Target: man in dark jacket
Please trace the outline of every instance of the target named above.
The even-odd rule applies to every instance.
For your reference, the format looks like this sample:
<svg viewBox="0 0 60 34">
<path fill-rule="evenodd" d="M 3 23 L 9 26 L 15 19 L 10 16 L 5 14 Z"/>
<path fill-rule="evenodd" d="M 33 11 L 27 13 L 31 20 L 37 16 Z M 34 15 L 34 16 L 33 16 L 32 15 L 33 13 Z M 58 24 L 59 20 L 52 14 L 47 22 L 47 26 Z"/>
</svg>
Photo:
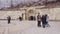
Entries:
<svg viewBox="0 0 60 34">
<path fill-rule="evenodd" d="M 7 17 L 8 21 L 8 25 L 10 23 L 11 19 L 11 17 L 9 16 Z"/>
<path fill-rule="evenodd" d="M 43 28 L 45 28 L 46 20 L 45 15 L 42 15 L 41 20 L 42 20 L 42 24 Z"/>
<path fill-rule="evenodd" d="M 40 13 L 38 13 L 37 17 L 38 25 L 37 23 L 38 27 L 41 27 L 41 17 Z"/>
</svg>

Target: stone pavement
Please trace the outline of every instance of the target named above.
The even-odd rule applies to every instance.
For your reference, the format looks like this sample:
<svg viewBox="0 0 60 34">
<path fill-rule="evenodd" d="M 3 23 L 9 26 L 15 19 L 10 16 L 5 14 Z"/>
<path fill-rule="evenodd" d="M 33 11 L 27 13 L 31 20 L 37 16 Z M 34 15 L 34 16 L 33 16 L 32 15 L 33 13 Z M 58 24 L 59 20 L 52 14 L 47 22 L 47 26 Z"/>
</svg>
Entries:
<svg viewBox="0 0 60 34">
<path fill-rule="evenodd" d="M 10 22 L 12 23 L 8 24 L 6 20 L 1 21 L 0 19 L 0 34 L 60 34 L 60 29 L 59 25 L 60 27 L 60 22 L 56 21 L 58 22 L 54 21 L 49 21 L 50 27 L 43 28 L 41 27 L 37 27 L 37 21 L 20 21 L 16 20 L 18 21 L 15 20 Z"/>
</svg>

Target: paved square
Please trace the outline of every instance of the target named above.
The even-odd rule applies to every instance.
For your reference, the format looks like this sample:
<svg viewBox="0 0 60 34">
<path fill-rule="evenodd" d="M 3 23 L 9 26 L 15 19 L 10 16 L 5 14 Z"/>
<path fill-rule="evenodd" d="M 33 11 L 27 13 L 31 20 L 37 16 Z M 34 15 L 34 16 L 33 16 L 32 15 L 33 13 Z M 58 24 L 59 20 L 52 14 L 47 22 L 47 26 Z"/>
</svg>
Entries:
<svg viewBox="0 0 60 34">
<path fill-rule="evenodd" d="M 60 34 L 60 22 L 56 21 L 49 21 L 50 27 L 43 28 L 41 27 L 37 27 L 37 21 L 21 21 L 15 20 L 11 21 L 10 25 L 9 23 L 8 25 L 7 20 L 6 20 L 1 21 L 0 19 L 0 34 Z"/>
</svg>

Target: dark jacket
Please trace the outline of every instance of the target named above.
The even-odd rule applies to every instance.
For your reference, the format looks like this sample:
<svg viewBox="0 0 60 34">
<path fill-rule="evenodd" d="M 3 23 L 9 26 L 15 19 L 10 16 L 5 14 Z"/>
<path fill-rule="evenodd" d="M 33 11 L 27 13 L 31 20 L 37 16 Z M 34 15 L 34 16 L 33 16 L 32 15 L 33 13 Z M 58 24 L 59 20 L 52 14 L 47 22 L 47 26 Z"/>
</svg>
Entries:
<svg viewBox="0 0 60 34">
<path fill-rule="evenodd" d="M 41 18 L 42 22 L 42 24 L 46 24 L 46 18 L 44 14 Z"/>
<path fill-rule="evenodd" d="M 10 15 L 8 18 L 7 16 L 8 21 L 12 20 L 11 19 Z"/>
</svg>

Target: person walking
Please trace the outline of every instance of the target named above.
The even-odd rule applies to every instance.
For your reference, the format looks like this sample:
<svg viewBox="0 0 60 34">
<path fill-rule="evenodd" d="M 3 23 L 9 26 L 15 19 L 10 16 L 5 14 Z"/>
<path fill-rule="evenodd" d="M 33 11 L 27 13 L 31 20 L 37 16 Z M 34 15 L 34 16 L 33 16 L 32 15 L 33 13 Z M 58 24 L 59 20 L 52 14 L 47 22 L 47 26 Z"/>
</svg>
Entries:
<svg viewBox="0 0 60 34">
<path fill-rule="evenodd" d="M 38 23 L 37 22 L 38 27 L 41 27 L 41 16 L 39 12 L 37 16 L 37 21 Z"/>
<path fill-rule="evenodd" d="M 8 21 L 8 25 L 10 23 L 11 19 L 11 17 L 9 15 L 7 18 Z"/>
</svg>

